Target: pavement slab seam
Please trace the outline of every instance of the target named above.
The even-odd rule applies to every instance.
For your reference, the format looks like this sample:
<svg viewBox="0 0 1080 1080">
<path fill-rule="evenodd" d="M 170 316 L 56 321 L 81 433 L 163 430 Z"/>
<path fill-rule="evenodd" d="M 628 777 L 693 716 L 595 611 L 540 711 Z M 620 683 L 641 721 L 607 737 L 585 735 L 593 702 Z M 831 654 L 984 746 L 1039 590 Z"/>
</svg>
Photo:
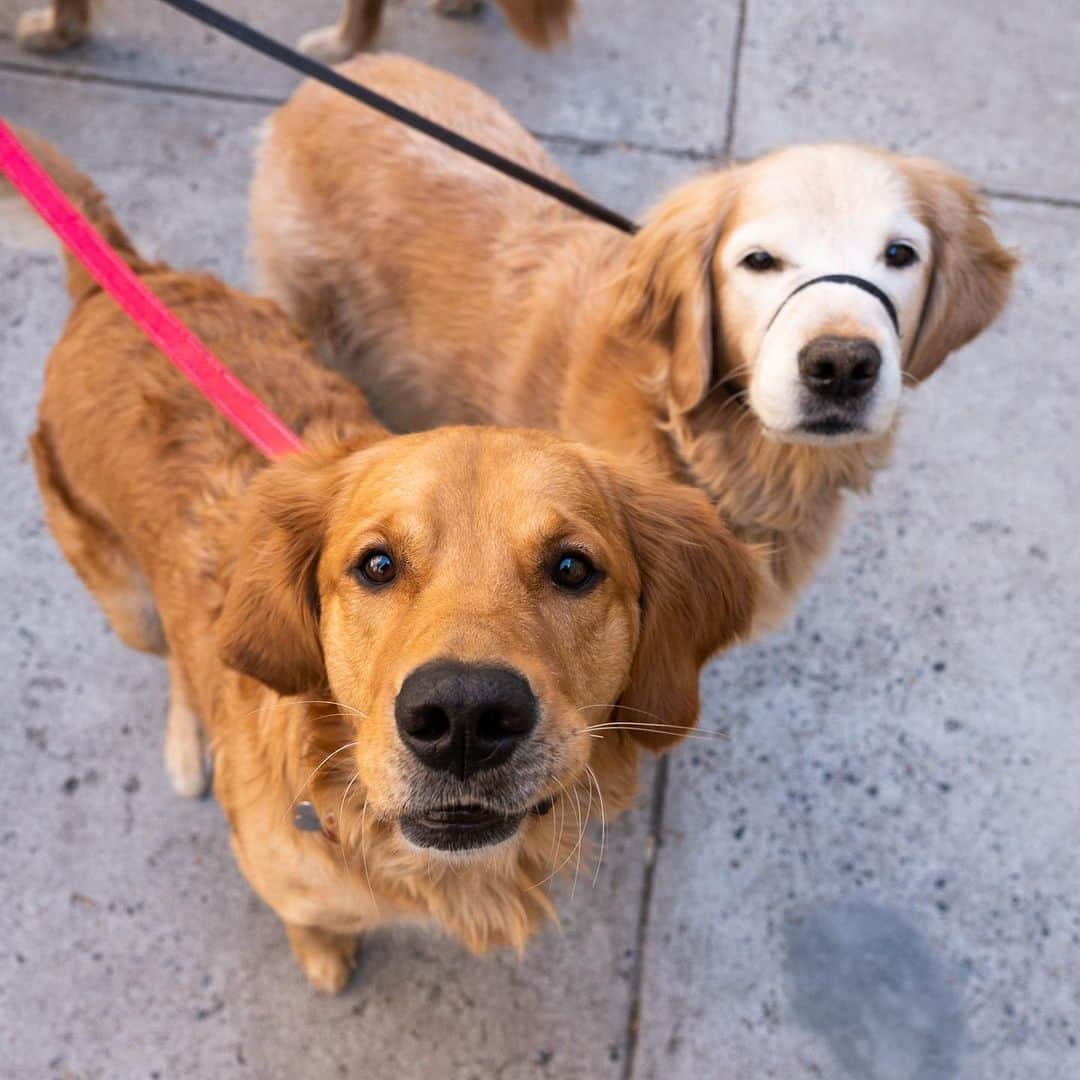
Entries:
<svg viewBox="0 0 1080 1080">
<path fill-rule="evenodd" d="M 25 64 L 4 60 L 0 64 L 0 72 L 8 71 L 14 74 L 62 81 L 66 80 L 153 93 L 180 96 L 238 105 L 276 108 L 287 99 L 282 96 L 259 94 L 229 93 L 219 89 L 130 78 L 116 78 L 94 72 L 52 67 L 31 63 Z M 726 123 L 726 135 L 721 148 L 707 148 L 661 146 L 629 139 L 608 140 L 529 128 L 530 134 L 548 145 L 562 145 L 586 152 L 600 152 L 606 150 L 629 150 L 676 160 L 721 166 L 725 160 L 737 165 L 753 158 L 732 155 L 731 150 L 735 140 L 738 69 L 733 72 Z M 1080 198 L 1074 198 L 984 187 L 979 190 L 988 198 L 1066 209 L 1080 209 Z M 735 62 L 737 66 L 741 55 L 744 20 L 740 18 Z"/>
<path fill-rule="evenodd" d="M 648 846 L 640 897 L 636 941 L 636 953 L 626 1019 L 625 1052 L 622 1080 L 632 1080 L 636 1071 L 644 981 L 646 970 L 649 926 L 651 921 L 653 890 L 657 865 L 661 854 L 664 818 L 670 772 L 670 758 L 665 756 L 658 761 L 652 791 L 649 825 L 646 842 Z"/>
<path fill-rule="evenodd" d="M 732 67 L 730 79 L 723 146 L 723 155 L 726 160 L 731 160 L 735 139 L 735 130 L 737 115 L 742 55 L 746 29 L 749 0 L 739 0 L 731 63 Z"/>
</svg>

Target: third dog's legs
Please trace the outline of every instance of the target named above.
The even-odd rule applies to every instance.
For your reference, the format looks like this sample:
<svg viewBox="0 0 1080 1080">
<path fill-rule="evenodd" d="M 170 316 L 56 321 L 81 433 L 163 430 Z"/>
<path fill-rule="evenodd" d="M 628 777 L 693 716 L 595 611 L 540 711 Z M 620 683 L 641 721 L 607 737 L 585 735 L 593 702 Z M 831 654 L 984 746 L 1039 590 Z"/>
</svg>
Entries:
<svg viewBox="0 0 1080 1080">
<path fill-rule="evenodd" d="M 41 52 L 56 52 L 82 42 L 88 36 L 90 19 L 90 0 L 53 0 L 52 5 L 31 10 L 22 15 L 18 21 L 16 31 L 16 40 L 23 49 Z"/>
<path fill-rule="evenodd" d="M 344 0 L 344 5 L 338 24 L 312 31 L 302 36 L 298 44 L 300 50 L 310 56 L 326 63 L 338 63 L 371 46 L 380 28 L 384 0 Z"/>
</svg>

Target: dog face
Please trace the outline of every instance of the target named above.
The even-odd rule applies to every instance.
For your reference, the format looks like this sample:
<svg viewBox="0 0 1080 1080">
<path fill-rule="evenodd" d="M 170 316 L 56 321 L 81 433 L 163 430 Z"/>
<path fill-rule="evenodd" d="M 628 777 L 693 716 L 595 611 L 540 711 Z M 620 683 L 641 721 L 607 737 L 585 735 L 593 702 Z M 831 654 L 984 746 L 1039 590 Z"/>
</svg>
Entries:
<svg viewBox="0 0 1080 1080">
<path fill-rule="evenodd" d="M 300 456 L 266 470 L 253 487 L 240 557 L 220 625 L 225 660 L 283 693 L 330 694 L 355 721 L 355 770 L 370 815 L 396 823 L 406 844 L 431 851 L 487 853 L 512 840 L 586 770 L 596 741 L 587 729 L 610 719 L 616 702 L 627 711 L 635 738 L 655 749 L 674 740 L 696 722 L 698 668 L 712 652 L 748 627 L 756 579 L 749 553 L 720 526 L 706 500 L 694 490 L 620 468 L 593 452 L 544 433 L 452 428 L 382 441 L 358 452 L 342 446 Z"/>
<path fill-rule="evenodd" d="M 791 441 L 851 440 L 884 433 L 892 424 L 902 388 L 902 342 L 913 340 L 930 280 L 933 252 L 929 227 L 917 218 L 903 173 L 884 159 L 847 147 L 814 148 L 784 152 L 763 164 L 743 190 L 737 215 L 715 256 L 721 281 L 720 298 L 733 354 L 751 360 L 748 400 L 766 431 Z"/>
<path fill-rule="evenodd" d="M 631 285 L 645 296 L 636 318 L 666 333 L 671 344 L 670 399 L 677 409 L 688 412 L 719 384 L 743 398 L 768 435 L 782 441 L 836 444 L 882 435 L 893 426 L 903 384 L 921 379 L 991 322 L 1005 302 L 1015 259 L 996 242 L 970 183 L 933 162 L 842 145 L 795 147 L 692 184 L 675 195 L 635 240 L 637 270 Z"/>
</svg>

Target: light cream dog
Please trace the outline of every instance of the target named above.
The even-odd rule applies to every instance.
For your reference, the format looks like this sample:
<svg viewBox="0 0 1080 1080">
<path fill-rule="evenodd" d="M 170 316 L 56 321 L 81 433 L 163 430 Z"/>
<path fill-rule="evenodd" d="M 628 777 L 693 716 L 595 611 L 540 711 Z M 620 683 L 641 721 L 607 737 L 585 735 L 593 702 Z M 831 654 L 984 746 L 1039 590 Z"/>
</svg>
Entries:
<svg viewBox="0 0 1080 1080">
<path fill-rule="evenodd" d="M 253 248 L 262 284 L 306 327 L 330 361 L 363 386 L 389 424 L 403 430 L 457 422 L 542 426 L 651 464 L 701 487 L 740 536 L 771 549 L 771 587 L 758 622 L 765 625 L 785 611 L 829 545 L 846 489 L 864 490 L 890 454 L 903 387 L 917 384 L 995 319 L 1008 295 L 1016 260 L 995 239 L 971 183 L 935 162 L 846 145 L 800 146 L 692 181 L 660 202 L 633 239 L 620 234 L 319 85 L 307 83 L 271 119 L 259 157 L 252 199 Z M 348 75 L 550 177 L 567 182 L 540 145 L 488 95 L 460 80 L 403 57 L 360 57 L 341 68 Z"/>
</svg>

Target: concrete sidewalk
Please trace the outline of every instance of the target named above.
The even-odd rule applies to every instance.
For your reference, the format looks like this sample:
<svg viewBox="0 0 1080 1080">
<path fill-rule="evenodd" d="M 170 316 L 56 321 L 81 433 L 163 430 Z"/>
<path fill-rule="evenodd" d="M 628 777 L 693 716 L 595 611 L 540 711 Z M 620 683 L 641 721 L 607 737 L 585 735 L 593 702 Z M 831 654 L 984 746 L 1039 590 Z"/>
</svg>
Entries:
<svg viewBox="0 0 1080 1080">
<path fill-rule="evenodd" d="M 316 998 L 297 971 L 277 922 L 235 871 L 219 809 L 172 796 L 160 765 L 166 678 L 160 663 L 124 650 L 47 535 L 25 450 L 46 356 L 67 315 L 55 246 L 12 199 L 0 199 L 0 668 L 7 714 L 0 740 L 0 1077 L 293 1077 L 799 1080 L 1059 1080 L 1080 1075 L 1080 344 L 1075 325 L 1080 256 L 1080 7 L 1059 4 L 1040 22 L 1004 0 L 804 5 L 788 0 L 664 0 L 585 0 L 572 45 L 547 57 L 525 52 L 492 9 L 476 20 L 441 20 L 417 0 L 390 4 L 382 46 L 425 58 L 477 82 L 515 109 L 587 190 L 629 213 L 643 209 L 673 183 L 728 155 L 746 157 L 783 142 L 840 136 L 936 155 L 973 174 L 990 191 L 1000 233 L 1026 256 L 1012 307 L 998 325 L 912 396 L 897 458 L 870 499 L 853 500 L 840 544 L 787 631 L 719 660 L 707 672 L 703 725 L 730 729 L 730 741 L 689 743 L 647 777 L 641 807 L 613 828 L 597 886 L 563 897 L 564 930 L 546 932 L 523 959 L 473 960 L 452 944 L 417 931 L 376 934 L 365 942 L 354 986 L 339 999 Z M 146 0 L 106 0 L 91 45 L 51 62 L 19 52 L 9 38 L 17 14 L 34 0 L 0 0 L 0 113 L 45 133 L 94 175 L 145 252 L 245 283 L 246 192 L 255 127 L 294 84 L 288 74 Z M 336 15 L 335 0 L 291 4 L 233 0 L 223 6 L 288 40 Z"/>
</svg>

